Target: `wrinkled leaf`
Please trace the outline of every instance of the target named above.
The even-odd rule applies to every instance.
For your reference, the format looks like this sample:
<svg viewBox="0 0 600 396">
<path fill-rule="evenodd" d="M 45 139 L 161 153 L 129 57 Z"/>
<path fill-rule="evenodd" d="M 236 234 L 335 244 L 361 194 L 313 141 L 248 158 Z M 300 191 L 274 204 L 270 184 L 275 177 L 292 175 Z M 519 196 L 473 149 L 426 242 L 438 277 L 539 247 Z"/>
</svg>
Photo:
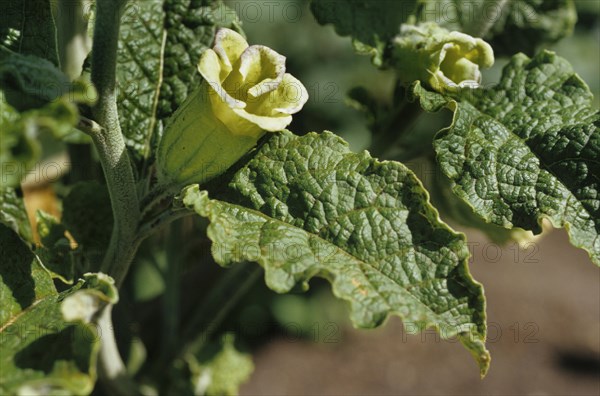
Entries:
<svg viewBox="0 0 600 396">
<path fill-rule="evenodd" d="M 593 262 L 600 265 L 600 145 L 600 113 L 593 105 L 593 96 L 589 88 L 578 76 L 567 61 L 545 50 L 531 59 L 522 54 L 516 55 L 505 68 L 499 84 L 492 88 L 464 92 L 454 101 L 449 101 L 449 107 L 455 110 L 454 119 L 450 128 L 440 131 L 434 143 L 438 161 L 443 171 L 452 180 L 454 193 L 471 205 L 472 209 L 487 221 L 507 228 L 518 227 L 540 233 L 542 219 L 548 218 L 555 227 L 566 227 L 573 245 L 587 250 Z"/>
<path fill-rule="evenodd" d="M 317 21 L 323 25 L 332 23 L 338 34 L 342 36 L 351 36 L 357 52 L 373 55 L 375 64 L 380 65 L 387 42 L 398 33 L 400 25 L 414 12 L 418 1 L 379 0 L 375 1 L 369 0 L 312 0 L 311 9 Z"/>
<path fill-rule="evenodd" d="M 15 190 L 9 187 L 2 187 L 0 190 L 0 223 L 5 224 L 18 234 L 27 242 L 33 242 L 31 227 L 24 204 L 23 199 L 18 197 Z"/>
<path fill-rule="evenodd" d="M 195 395 L 217 396 L 222 395 L 235 395 L 239 394 L 239 387 L 248 380 L 254 369 L 251 357 L 236 350 L 234 343 L 234 339 L 232 335 L 227 335 L 223 337 L 221 349 L 213 356 L 206 361 L 199 363 L 192 356 L 188 357 L 192 374 L 193 386 Z"/>
<path fill-rule="evenodd" d="M 99 281 L 97 275 L 89 275 L 72 288 L 59 294 L 54 287 L 50 274 L 44 269 L 38 258 L 13 230 L 0 223 L 0 301 L 2 308 L 0 312 L 0 394 L 89 394 L 93 388 L 96 375 L 95 367 L 100 338 L 94 327 L 81 323 L 71 304 L 66 310 L 61 306 L 62 302 L 85 293 L 95 297 L 99 302 L 95 304 L 88 298 L 89 306 L 98 310 L 107 304 L 116 302 L 116 291 L 107 279 Z M 79 323 L 71 323 L 62 318 L 66 312 Z"/>
<path fill-rule="evenodd" d="M 200 80 L 196 67 L 202 51 L 212 44 L 216 28 L 220 26 L 232 28 L 237 26 L 237 17 L 234 11 L 226 7 L 221 1 L 164 0 L 140 1 L 129 2 L 122 21 L 118 55 L 118 70 L 120 119 L 128 147 L 141 158 L 148 157 L 153 143 L 162 127 L 163 120 L 170 117 Z"/>
<path fill-rule="evenodd" d="M 57 66 L 59 65 L 56 37 L 56 29 L 55 22 L 52 12 L 52 0 L 27 0 L 27 2 L 20 0 L 6 0 L 2 2 L 2 13 L 0 13 L 0 44 L 8 45 L 10 49 L 21 54 L 34 55 L 47 60 Z"/>
<path fill-rule="evenodd" d="M 113 224 L 113 216 L 108 192 L 105 186 L 94 181 L 92 182 L 84 182 L 76 184 L 65 198 L 63 204 L 62 222 L 69 231 L 83 252 L 84 256 L 90 261 L 92 265 L 99 264 L 108 246 Z"/>
<path fill-rule="evenodd" d="M 518 52 L 523 52 L 531 56 L 542 45 L 556 42 L 572 33 L 577 19 L 573 0 L 520 0 L 499 2 L 462 0 L 429 0 L 424 2 L 423 8 L 420 15 L 423 20 L 434 21 L 448 29 L 461 31 L 465 33 L 480 37 L 483 33 L 483 38 L 491 44 L 496 55 L 512 55 Z"/>
<path fill-rule="evenodd" d="M 126 138 L 127 145 L 140 155 L 147 156 L 149 151 L 150 140 L 156 126 L 156 108 L 160 91 L 160 83 L 162 76 L 165 39 L 163 5 L 163 1 L 136 1 L 129 3 L 122 19 L 118 56 L 119 109 L 121 125 Z"/>
<path fill-rule="evenodd" d="M 572 34 L 577 20 L 577 16 L 573 0 L 522 0 L 509 2 L 508 8 L 486 35 L 498 55 L 511 55 L 521 51 L 531 56 L 542 46 L 554 43 Z"/>
<path fill-rule="evenodd" d="M 73 254 L 70 241 L 66 236 L 66 228 L 53 216 L 38 209 L 36 213 L 36 221 L 38 234 L 42 245 L 35 250 L 35 254 L 42 260 L 46 269 L 51 273 L 52 277 L 57 278 L 68 284 L 72 284 L 75 271 Z"/>
<path fill-rule="evenodd" d="M 481 286 L 472 279 L 467 266 L 468 251 L 463 234 L 457 234 L 439 220 L 437 213 L 428 201 L 428 195 L 412 172 L 397 162 L 377 162 L 366 152 L 354 154 L 343 140 L 329 132 L 319 135 L 312 133 L 300 138 L 285 132 L 272 137 L 234 177 L 223 200 L 210 199 L 205 191 L 200 191 L 197 185 L 189 187 L 182 192 L 183 203 L 211 221 L 208 231 L 214 259 L 223 266 L 246 261 L 258 262 L 265 268 L 267 286 L 278 292 L 288 292 L 298 283 L 308 286 L 309 279 L 316 275 L 331 281 L 336 296 L 350 302 L 352 320 L 358 327 L 374 327 L 383 323 L 389 314 L 402 316 L 408 332 L 415 332 L 431 326 L 438 328 L 444 337 L 458 336 L 480 364 L 482 375 L 488 369 L 489 357 L 484 345 L 485 335 L 485 303 Z"/>
<path fill-rule="evenodd" d="M 454 194 L 452 190 L 452 184 L 448 178 L 436 169 L 435 177 L 428 189 L 431 195 L 432 202 L 444 219 L 463 226 L 475 229 L 483 233 L 493 242 L 504 246 L 511 242 L 526 243 L 533 239 L 533 234 L 516 227 L 515 228 L 507 229 L 492 223 L 488 223 L 473 211 L 471 207 L 461 199 Z"/>
</svg>

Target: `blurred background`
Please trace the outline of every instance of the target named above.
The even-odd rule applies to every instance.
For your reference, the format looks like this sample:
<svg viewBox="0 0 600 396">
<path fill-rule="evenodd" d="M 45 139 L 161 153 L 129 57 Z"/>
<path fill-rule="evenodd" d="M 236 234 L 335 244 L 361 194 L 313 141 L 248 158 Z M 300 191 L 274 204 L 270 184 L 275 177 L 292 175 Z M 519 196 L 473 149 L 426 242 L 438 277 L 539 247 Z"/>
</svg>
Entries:
<svg viewBox="0 0 600 396">
<path fill-rule="evenodd" d="M 407 335 L 399 318 L 393 318 L 376 330 L 354 330 L 348 319 L 348 306 L 334 299 L 326 282 L 313 279 L 310 290 L 278 295 L 266 288 L 260 278 L 206 344 L 219 344 L 217 338 L 230 330 L 236 334 L 236 346 L 254 356 L 255 372 L 240 391 L 245 395 L 600 395 L 600 270 L 591 263 L 585 252 L 570 245 L 565 231 L 548 228 L 538 237 L 520 231 L 510 232 L 484 225 L 449 193 L 448 182 L 434 165 L 431 141 L 436 131 L 450 124 L 450 111 L 423 115 L 409 124 L 395 146 L 376 154 L 381 158 L 398 160 L 409 166 L 424 183 L 443 220 L 466 234 L 472 255 L 470 267 L 474 277 L 484 285 L 488 304 L 489 347 L 493 360 L 487 377 L 481 380 L 474 360 L 458 342 L 440 340 L 433 330 L 415 335 Z M 317 25 L 305 0 L 226 0 L 227 5 L 239 15 L 249 43 L 268 45 L 287 57 L 287 70 L 303 82 L 311 98 L 288 129 L 299 135 L 312 131 L 330 130 L 345 138 L 356 152 L 371 147 L 373 119 L 347 95 L 359 85 L 383 109 L 394 107 L 395 73 L 375 68 L 368 57 L 355 54 L 349 38 L 337 36 L 332 26 Z M 144 243 L 114 311 L 119 343 L 133 373 L 145 362 L 153 362 L 168 352 L 177 339 L 176 324 L 158 317 L 215 317 L 215 313 L 198 310 L 199 302 L 213 298 L 225 305 L 231 294 L 213 296 L 205 294 L 215 282 L 230 275 L 212 261 L 208 239 L 183 248 L 180 243 L 185 233 L 204 234 L 207 223 L 195 217 Z M 547 48 L 566 58 L 594 92 L 596 106 L 600 105 L 600 0 L 576 1 L 579 18 L 574 34 Z M 54 191 L 43 190 L 25 195 L 28 209 L 38 207 L 58 216 Z M 67 161 L 63 144 L 41 134 L 46 160 Z M 507 58 L 498 58 L 493 68 L 484 72 L 484 84 L 497 82 Z M 107 198 L 98 196 L 97 220 L 111 221 Z M 169 301 L 168 287 L 183 290 L 179 300 Z M 251 265 L 230 276 L 247 277 L 257 265 Z M 85 172 L 100 174 L 100 169 L 92 167 Z"/>
<path fill-rule="evenodd" d="M 244 308 L 235 314 L 237 320 L 229 326 L 243 334 L 254 355 L 256 370 L 249 383 L 243 386 L 241 394 L 302 394 L 495 395 L 600 395 L 600 271 L 590 261 L 586 253 L 571 246 L 564 230 L 546 230 L 540 237 L 522 239 L 520 244 L 489 232 L 485 234 L 448 215 L 442 210 L 441 216 L 456 229 L 466 233 L 472 253 L 471 269 L 474 277 L 484 285 L 488 303 L 489 346 L 493 363 L 486 378 L 480 381 L 478 369 L 468 352 L 457 342 L 443 341 L 432 331 L 416 335 L 405 335 L 401 321 L 394 317 L 377 330 L 355 330 L 347 319 L 347 306 L 333 299 L 326 284 L 312 282 L 310 292 L 278 296 L 267 290 L 253 292 Z M 391 105 L 394 88 L 394 73 L 373 67 L 368 57 L 355 55 L 349 38 L 338 37 L 331 26 L 321 26 L 316 23 L 305 0 L 226 1 L 240 16 L 249 42 L 270 46 L 287 57 L 288 71 L 299 78 L 309 90 L 310 100 L 289 129 L 298 134 L 314 131 L 332 130 L 348 141 L 354 150 L 367 149 L 371 142 L 368 118 L 356 109 L 347 98 L 348 90 L 363 85 L 380 104 Z M 547 47 L 566 58 L 594 92 L 596 106 L 600 101 L 600 0 L 577 1 L 579 17 L 574 35 Z M 449 125 L 449 111 L 436 114 L 426 114 L 416 121 L 397 147 L 386 154 L 384 158 L 401 160 L 415 171 L 432 192 L 434 203 L 444 206 L 443 196 L 434 192 L 441 176 L 431 162 L 430 139 L 440 128 Z M 507 58 L 499 58 L 493 68 L 484 73 L 484 84 L 497 82 Z M 427 142 L 422 148 L 409 143 L 411 136 Z"/>
</svg>

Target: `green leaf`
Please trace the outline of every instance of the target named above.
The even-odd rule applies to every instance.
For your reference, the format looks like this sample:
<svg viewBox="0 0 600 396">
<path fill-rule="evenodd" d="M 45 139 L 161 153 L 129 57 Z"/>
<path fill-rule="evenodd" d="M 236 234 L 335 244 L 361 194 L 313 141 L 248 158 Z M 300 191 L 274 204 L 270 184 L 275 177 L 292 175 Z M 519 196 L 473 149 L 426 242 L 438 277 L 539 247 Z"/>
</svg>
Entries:
<svg viewBox="0 0 600 396">
<path fill-rule="evenodd" d="M 122 19 L 118 56 L 117 80 L 120 87 L 118 100 L 121 125 L 125 136 L 127 145 L 138 154 L 144 156 L 149 156 L 150 143 L 157 123 L 156 110 L 163 70 L 165 37 L 164 24 L 163 1 L 136 1 L 129 3 Z"/>
<path fill-rule="evenodd" d="M 36 248 L 35 252 L 42 261 L 46 269 L 51 273 L 52 277 L 57 278 L 67 284 L 72 284 L 75 272 L 73 255 L 70 242 L 66 236 L 66 228 L 53 216 L 38 209 L 36 216 L 37 229 L 42 245 Z"/>
<path fill-rule="evenodd" d="M 71 83 L 67 76 L 58 69 L 50 62 L 40 57 L 29 55 L 22 55 L 15 53 L 6 54 L 1 48 L 2 60 L 0 64 L 0 89 L 2 89 L 9 104 L 20 111 L 41 107 L 69 92 Z"/>
<path fill-rule="evenodd" d="M 488 40 L 498 55 L 512 55 L 518 52 L 523 52 L 531 56 L 542 46 L 552 44 L 572 34 L 577 20 L 577 16 L 573 0 L 521 0 L 508 2 L 507 10 L 503 11 L 497 21 L 485 36 Z"/>
<path fill-rule="evenodd" d="M 221 350 L 208 360 L 199 364 L 191 355 L 187 359 L 190 365 L 194 387 L 194 395 L 201 395 L 214 396 L 225 395 L 238 395 L 240 386 L 247 381 L 254 370 L 254 366 L 251 357 L 236 350 L 234 344 L 234 339 L 232 335 L 227 335 L 223 337 Z"/>
<path fill-rule="evenodd" d="M 89 142 L 90 138 L 74 128 L 80 118 L 76 103 L 91 104 L 96 95 L 92 85 L 80 79 L 71 83 L 64 74 L 48 61 L 34 56 L 27 56 L 11 53 L 6 57 L 4 49 L 0 48 L 0 53 L 3 57 L 0 66 L 0 158 L 1 181 L 3 185 L 14 187 L 18 185 L 22 178 L 41 156 L 41 148 L 37 138 L 40 133 L 49 131 L 55 138 L 73 142 Z"/>
<path fill-rule="evenodd" d="M 475 282 L 469 273 L 467 262 L 469 254 L 463 235 L 456 233 L 439 220 L 436 210 L 429 204 L 427 193 L 413 173 L 401 164 L 394 162 L 378 162 L 366 152 L 352 153 L 345 142 L 330 132 L 319 135 L 312 133 L 300 138 L 286 132 L 273 136 L 233 178 L 225 200 L 210 199 L 197 185 L 188 187 L 182 194 L 184 204 L 211 221 L 207 234 L 212 241 L 212 255 L 221 266 L 251 260 L 264 266 L 267 285 L 279 293 L 289 292 L 298 282 L 307 287 L 310 278 L 317 276 L 330 280 L 336 297 L 350 301 L 352 321 L 358 327 L 374 327 L 383 323 L 389 314 L 401 315 L 409 333 L 432 326 L 440 330 L 443 337 L 458 337 L 473 354 L 484 374 L 489 366 L 489 355 L 485 348 L 485 302 L 481 285 Z"/>
<path fill-rule="evenodd" d="M 56 137 L 67 137 L 74 131 L 74 127 L 78 121 L 78 107 L 64 96 L 59 99 L 49 103 L 42 108 L 30 110 L 20 113 L 5 102 L 4 97 L 0 95 L 0 105 L 2 109 L 0 113 L 0 167 L 1 171 L 0 179 L 4 185 L 15 188 L 40 157 L 41 148 L 36 136 L 45 131 L 51 133 Z"/>
<path fill-rule="evenodd" d="M 434 145 L 441 168 L 454 184 L 453 191 L 487 221 L 507 228 L 518 227 L 540 233 L 542 219 L 548 218 L 555 227 L 565 227 L 573 245 L 585 249 L 596 264 L 600 265 L 600 138 L 600 112 L 593 107 L 593 95 L 566 60 L 544 50 L 532 59 L 522 54 L 516 55 L 505 68 L 500 83 L 492 88 L 464 92 L 457 101 L 451 101 L 448 105 L 456 110 L 451 127 L 438 133 Z"/>
<path fill-rule="evenodd" d="M 484 233 L 492 242 L 502 245 L 506 245 L 511 242 L 526 243 L 533 239 L 533 234 L 516 227 L 515 228 L 507 229 L 492 223 L 488 223 L 473 211 L 471 207 L 461 199 L 454 194 L 450 180 L 441 172 L 436 169 L 431 186 L 428 186 L 428 190 L 431 194 L 431 199 L 433 204 L 438 210 L 443 218 L 466 227 L 472 228 Z"/>
<path fill-rule="evenodd" d="M 2 92 L 0 91 L 0 180 L 3 186 L 12 187 L 18 186 L 22 178 L 25 174 L 36 162 L 39 158 L 41 153 L 41 148 L 35 137 L 37 130 L 35 122 L 25 119 L 13 108 L 7 103 Z"/>
<path fill-rule="evenodd" d="M 33 240 L 31 228 L 23 200 L 16 195 L 16 191 L 12 188 L 8 187 L 2 187 L 0 190 L 0 223 L 5 224 L 18 234 L 27 242 L 32 242 Z"/>
<path fill-rule="evenodd" d="M 420 105 L 425 111 L 432 112 L 436 112 L 440 110 L 448 105 L 448 97 L 440 94 L 436 92 L 430 91 L 423 87 L 420 81 L 416 81 L 411 84 L 409 89 L 408 96 L 409 101 L 414 101 L 418 100 Z"/>
<path fill-rule="evenodd" d="M 416 10 L 417 1 L 377 0 L 311 0 L 311 10 L 319 24 L 333 24 L 337 33 L 342 36 L 351 36 L 356 52 L 373 55 L 375 64 L 380 65 L 387 42 L 398 33 L 400 25 L 408 19 Z"/>
<path fill-rule="evenodd" d="M 96 181 L 79 183 L 74 186 L 63 201 L 63 208 L 62 221 L 82 250 L 85 257 L 89 260 L 93 267 L 101 261 L 108 246 L 113 225 L 113 215 L 110 203 L 110 198 L 106 187 Z"/>
<path fill-rule="evenodd" d="M 87 295 L 87 313 L 94 312 L 108 304 L 116 302 L 116 291 L 105 276 L 91 274 L 72 288 L 59 294 L 54 287 L 50 274 L 44 269 L 38 258 L 13 230 L 0 223 L 0 303 L 2 307 L 0 314 L 0 394 L 89 394 L 93 388 L 96 372 L 95 368 L 100 338 L 94 327 L 80 321 L 82 309 L 72 302 L 82 300 L 81 295 Z M 71 323 L 64 319 L 64 314 L 79 322 Z M 61 304 L 67 301 L 71 301 L 65 308 Z"/>
<path fill-rule="evenodd" d="M 57 293 L 49 274 L 43 267 L 39 260 L 24 241 L 14 231 L 3 224 L 0 224 L 0 255 L 1 259 L 0 274 L 1 278 L 0 287 L 0 299 L 2 303 L 2 311 L 0 311 L 0 325 L 2 329 L 11 321 L 36 302 Z"/>
<path fill-rule="evenodd" d="M 217 27 L 236 28 L 238 23 L 236 13 L 227 7 L 220 1 L 165 0 L 153 1 L 140 1 L 130 2 L 123 17 L 118 55 L 118 70 L 120 118 L 128 147 L 141 158 L 149 157 L 152 145 L 163 126 L 163 120 L 170 117 L 187 96 L 198 84 L 201 78 L 196 68 L 201 52 L 212 44 Z"/>
<path fill-rule="evenodd" d="M 517 0 L 513 1 L 427 0 L 424 5 L 420 15 L 423 20 L 434 21 L 448 29 L 461 31 L 465 33 L 479 37 L 483 35 L 484 39 L 491 44 L 496 55 L 512 55 L 518 52 L 523 52 L 529 55 L 533 55 L 540 46 L 554 43 L 567 36 L 572 34 L 577 18 L 574 2 L 570 0 Z"/>
<path fill-rule="evenodd" d="M 21 54 L 34 55 L 47 60 L 57 66 L 59 65 L 56 36 L 56 30 L 55 21 L 52 12 L 52 7 L 51 0 L 27 0 L 26 3 L 21 0 L 7 0 L 2 2 L 2 13 L 0 13 L 0 44 L 8 45 L 10 49 Z"/>
</svg>

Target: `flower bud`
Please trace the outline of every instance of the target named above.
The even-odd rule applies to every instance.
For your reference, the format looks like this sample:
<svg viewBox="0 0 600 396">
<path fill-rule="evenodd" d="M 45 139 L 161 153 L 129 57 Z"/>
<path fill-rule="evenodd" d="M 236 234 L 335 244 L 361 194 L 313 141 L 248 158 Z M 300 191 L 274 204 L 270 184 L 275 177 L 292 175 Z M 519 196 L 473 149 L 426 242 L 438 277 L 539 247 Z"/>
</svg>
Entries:
<svg viewBox="0 0 600 396">
<path fill-rule="evenodd" d="M 458 32 L 451 32 L 434 23 L 430 22 L 417 25 L 402 25 L 400 34 L 394 38 L 391 62 L 398 72 L 400 79 L 407 84 L 419 80 L 438 92 L 451 91 L 466 87 L 477 88 L 481 81 L 481 75 L 480 68 L 490 68 L 494 62 L 494 55 L 491 46 L 481 39 L 472 37 L 466 34 Z"/>
<path fill-rule="evenodd" d="M 285 57 L 267 47 L 256 45 L 250 46 L 242 36 L 230 29 L 220 29 L 216 35 L 214 47 L 203 52 L 197 68 L 205 81 L 191 94 L 170 119 L 158 147 L 157 160 L 160 182 L 164 185 L 177 188 L 192 183 L 203 183 L 223 173 L 240 158 L 255 146 L 259 139 L 267 132 L 281 131 L 291 123 L 293 114 L 301 110 L 308 98 L 307 90 L 299 81 L 285 71 Z"/>
</svg>

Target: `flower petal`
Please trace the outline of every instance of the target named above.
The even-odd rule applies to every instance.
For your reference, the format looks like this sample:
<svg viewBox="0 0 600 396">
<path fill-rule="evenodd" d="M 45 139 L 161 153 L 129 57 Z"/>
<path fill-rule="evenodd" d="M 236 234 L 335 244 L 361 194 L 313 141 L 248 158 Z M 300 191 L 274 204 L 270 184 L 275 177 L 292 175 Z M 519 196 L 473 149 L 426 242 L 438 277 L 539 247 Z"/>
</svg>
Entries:
<svg viewBox="0 0 600 396">
<path fill-rule="evenodd" d="M 238 108 L 232 109 L 217 96 L 212 95 L 211 99 L 213 111 L 217 117 L 234 135 L 255 136 L 260 136 L 264 130 L 273 132 L 282 130 L 292 122 L 292 115 L 282 115 L 278 117 L 254 115 L 243 109 Z"/>
<path fill-rule="evenodd" d="M 283 78 L 285 71 L 285 57 L 279 54 L 275 51 L 267 47 L 259 45 L 254 45 L 249 47 L 243 52 L 238 61 L 233 67 L 233 71 L 222 84 L 228 92 L 233 92 L 233 96 L 242 100 L 246 100 L 249 95 L 255 98 L 275 90 Z"/>
<path fill-rule="evenodd" d="M 281 82 L 275 91 L 264 97 L 260 97 L 257 101 L 248 101 L 246 109 L 247 112 L 261 116 L 280 116 L 284 114 L 288 115 L 296 113 L 301 110 L 304 105 L 307 101 L 309 96 L 307 91 L 303 84 L 289 73 L 285 73 Z"/>
<path fill-rule="evenodd" d="M 220 82 L 223 82 L 232 70 L 235 63 L 237 62 L 241 55 L 249 46 L 246 40 L 238 33 L 232 30 L 224 28 L 222 28 L 217 31 L 215 38 L 215 44 L 213 49 L 219 57 L 222 66 L 221 71 Z"/>
<path fill-rule="evenodd" d="M 238 100 L 229 95 L 225 89 L 221 86 L 221 84 L 219 75 L 221 70 L 221 64 L 218 56 L 216 52 L 210 49 L 208 49 L 202 53 L 198 66 L 198 70 L 202 76 L 216 94 L 232 108 L 243 108 L 247 105 L 242 101 Z"/>
<path fill-rule="evenodd" d="M 220 85 L 220 77 L 221 65 L 217 53 L 211 49 L 206 49 L 202 54 L 199 61 L 197 68 L 199 72 L 205 80 L 211 84 L 211 85 L 216 84 Z"/>
<path fill-rule="evenodd" d="M 234 109 L 233 111 L 239 116 L 244 119 L 256 125 L 261 129 L 265 131 L 274 132 L 280 131 L 286 128 L 292 121 L 292 116 L 280 113 L 280 116 L 262 116 L 249 113 L 244 109 Z"/>
<path fill-rule="evenodd" d="M 490 67 L 495 62 L 492 47 L 481 39 L 459 32 L 451 32 L 435 23 L 428 22 L 415 25 L 405 24 L 401 26 L 400 33 L 394 40 L 392 54 L 390 63 L 396 67 L 399 76 L 405 84 L 416 80 L 420 80 L 428 83 L 430 87 L 437 91 L 453 90 L 459 87 L 477 87 L 481 81 L 481 75 L 480 68 Z"/>
<path fill-rule="evenodd" d="M 278 97 L 284 99 L 279 101 L 278 105 L 275 109 L 275 111 L 287 114 L 294 114 L 300 111 L 307 101 L 308 101 L 309 97 L 307 90 L 301 82 L 290 74 L 286 73 L 281 84 L 278 88 L 277 93 Z"/>
</svg>

